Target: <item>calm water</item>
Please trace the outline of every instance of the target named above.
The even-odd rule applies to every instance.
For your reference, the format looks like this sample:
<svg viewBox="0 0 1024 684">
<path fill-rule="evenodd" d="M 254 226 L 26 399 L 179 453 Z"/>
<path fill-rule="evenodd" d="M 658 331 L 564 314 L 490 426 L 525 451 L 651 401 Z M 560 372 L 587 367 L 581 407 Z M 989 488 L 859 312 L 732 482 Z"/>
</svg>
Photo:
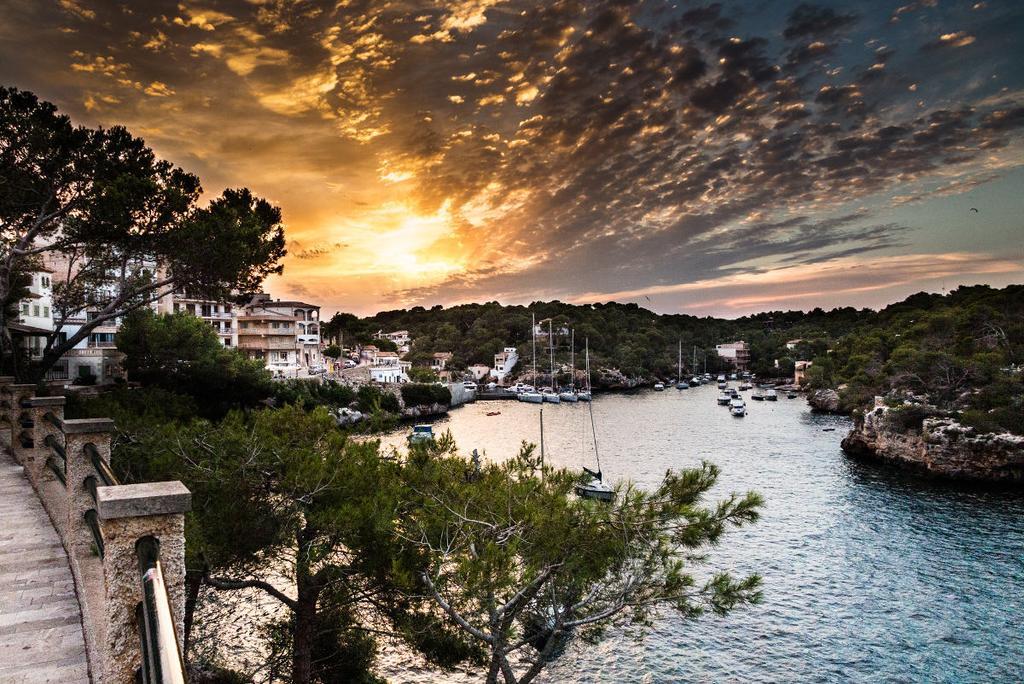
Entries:
<svg viewBox="0 0 1024 684">
<path fill-rule="evenodd" d="M 597 647 L 575 646 L 545 675 L 548 682 L 1015 682 L 1024 680 L 1024 495 L 1004 492 L 964 491 L 845 459 L 838 446 L 849 422 L 842 418 L 810 415 L 802 399 L 748 403 L 748 417 L 734 418 L 715 402 L 717 388 L 706 386 L 696 389 L 598 397 L 594 404 L 602 466 L 607 476 L 654 486 L 666 469 L 693 466 L 706 458 L 722 467 L 719 492 L 757 490 L 767 498 L 761 522 L 731 535 L 713 557 L 712 567 L 764 575 L 765 602 L 722 619 L 710 616 L 689 623 L 667 614 L 641 641 L 614 635 Z M 480 402 L 455 410 L 434 431 L 450 429 L 464 452 L 477 448 L 494 460 L 513 456 L 521 440 L 538 441 L 538 406 L 512 402 Z M 585 404 L 544 405 L 545 438 L 550 462 L 573 467 L 592 463 Z M 386 443 L 401 444 L 404 434 L 390 436 Z M 389 671 L 394 682 L 407 679 Z"/>
</svg>

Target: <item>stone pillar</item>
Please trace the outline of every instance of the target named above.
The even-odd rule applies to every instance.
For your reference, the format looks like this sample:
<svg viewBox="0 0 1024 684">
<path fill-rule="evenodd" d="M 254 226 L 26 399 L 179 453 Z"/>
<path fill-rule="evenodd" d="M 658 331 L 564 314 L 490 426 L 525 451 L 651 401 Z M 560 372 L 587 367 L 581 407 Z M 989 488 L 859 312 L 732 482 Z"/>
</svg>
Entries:
<svg viewBox="0 0 1024 684">
<path fill-rule="evenodd" d="M 105 585 L 106 639 L 103 673 L 97 680 L 112 684 L 128 684 L 134 681 L 134 673 L 141 663 L 141 647 L 135 617 L 136 607 L 142 599 L 141 580 L 135 546 L 138 539 L 153 535 L 160 543 L 160 559 L 174 617 L 175 627 L 180 649 L 183 635 L 185 554 L 184 515 L 191 507 L 191 493 L 180 481 L 98 487 L 98 511 L 105 541 L 104 574 Z"/>
<path fill-rule="evenodd" d="M 13 426 L 11 422 L 10 398 L 9 388 L 15 381 L 14 376 L 0 376 L 0 448 L 10 448 L 13 441 Z"/>
<path fill-rule="evenodd" d="M 35 396 L 36 385 L 30 384 L 12 384 L 8 386 L 10 390 L 10 411 L 9 416 L 11 420 L 11 451 L 16 461 L 20 464 L 25 465 L 26 460 L 31 457 L 31 450 L 35 448 L 34 444 L 27 447 L 22 444 L 22 434 L 27 432 L 30 439 L 33 431 L 31 427 L 25 427 L 22 421 L 31 419 L 29 410 L 22 407 L 22 403 Z"/>
<path fill-rule="evenodd" d="M 65 420 L 62 425 L 67 457 L 67 499 L 66 546 L 70 554 L 82 555 L 91 553 L 94 539 L 85 519 L 85 512 L 98 507 L 84 483 L 85 479 L 96 474 L 93 464 L 85 449 L 85 444 L 92 444 L 104 459 L 110 459 L 110 441 L 114 426 L 113 420 L 105 418 L 87 419 Z M 98 480 L 97 485 L 104 484 Z"/>
<path fill-rule="evenodd" d="M 56 476 L 45 466 L 51 451 L 47 443 L 49 436 L 63 444 L 63 434 L 60 429 L 46 418 L 47 414 L 51 414 L 59 421 L 63 420 L 65 397 L 61 396 L 55 397 L 35 397 L 29 400 L 31 406 L 29 410 L 34 426 L 33 431 L 34 447 L 31 456 L 27 458 L 25 463 L 26 473 L 35 488 L 39 490 L 43 483 L 56 480 Z"/>
</svg>

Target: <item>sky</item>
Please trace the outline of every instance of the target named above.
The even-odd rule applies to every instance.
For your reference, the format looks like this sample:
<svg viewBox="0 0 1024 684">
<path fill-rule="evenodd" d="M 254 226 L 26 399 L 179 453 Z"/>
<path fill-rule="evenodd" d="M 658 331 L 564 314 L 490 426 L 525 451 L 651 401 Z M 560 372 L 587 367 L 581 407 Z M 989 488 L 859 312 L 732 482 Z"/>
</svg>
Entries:
<svg viewBox="0 0 1024 684">
<path fill-rule="evenodd" d="M 768 309 L 883 305 L 920 290 L 940 291 L 964 284 L 1024 281 L 1024 1 L 987 0 L 665 2 L 660 0 L 355 0 L 321 1 L 237 0 L 110 2 L 95 0 L 5 0 L 0 6 L 0 84 L 31 90 L 87 126 L 125 125 L 162 156 L 201 177 L 208 199 L 227 187 L 247 187 L 282 207 L 288 243 L 284 274 L 267 282 L 270 293 L 360 314 L 412 306 L 497 300 L 503 303 L 631 301 L 656 311 L 731 317 Z"/>
</svg>

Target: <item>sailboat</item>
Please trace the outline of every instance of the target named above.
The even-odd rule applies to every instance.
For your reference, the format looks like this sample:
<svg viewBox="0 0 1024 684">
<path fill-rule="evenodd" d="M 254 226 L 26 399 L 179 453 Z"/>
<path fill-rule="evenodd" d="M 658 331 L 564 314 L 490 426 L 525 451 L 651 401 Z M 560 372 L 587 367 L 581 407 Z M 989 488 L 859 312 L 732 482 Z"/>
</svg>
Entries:
<svg viewBox="0 0 1024 684">
<path fill-rule="evenodd" d="M 553 403 L 560 403 L 560 398 L 555 388 L 554 355 L 554 341 L 553 334 L 552 321 L 549 317 L 549 332 L 548 339 L 550 355 L 550 386 L 540 390 L 542 395 L 542 401 Z"/>
<path fill-rule="evenodd" d="M 586 467 L 582 467 L 586 479 L 575 487 L 576 494 L 582 498 L 608 502 L 613 501 L 616 495 L 615 491 L 611 486 L 604 482 L 601 469 L 596 434 L 596 425 L 594 420 L 592 403 L 588 404 L 597 471 L 593 471 Z M 587 340 L 586 353 L 586 364 L 589 384 L 589 340 Z"/>
<path fill-rule="evenodd" d="M 570 365 L 571 385 L 568 391 L 559 392 L 559 397 L 561 401 L 573 403 L 578 402 L 578 397 L 576 392 L 575 381 L 574 350 L 574 328 L 571 332 L 570 353 Z"/>
<path fill-rule="evenodd" d="M 520 392 L 517 400 L 530 403 L 543 403 L 543 395 L 535 391 L 531 385 L 530 391 Z M 532 382 L 536 384 L 536 328 L 535 313 L 532 317 L 533 324 L 531 328 L 532 344 L 532 355 L 533 359 L 532 364 Z"/>
<path fill-rule="evenodd" d="M 680 339 L 678 350 L 678 359 L 677 378 L 676 389 L 680 390 L 689 389 L 689 384 L 683 380 L 681 358 L 681 341 Z"/>
</svg>

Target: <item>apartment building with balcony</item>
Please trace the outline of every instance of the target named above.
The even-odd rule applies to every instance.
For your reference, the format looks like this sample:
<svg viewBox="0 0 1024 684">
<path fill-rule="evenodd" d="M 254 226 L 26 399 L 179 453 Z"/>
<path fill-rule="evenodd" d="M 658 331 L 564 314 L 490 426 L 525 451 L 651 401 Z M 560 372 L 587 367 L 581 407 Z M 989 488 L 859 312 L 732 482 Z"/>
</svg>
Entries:
<svg viewBox="0 0 1024 684">
<path fill-rule="evenodd" d="M 219 302 L 201 298 L 186 294 L 175 293 L 169 297 L 162 299 L 157 308 L 160 313 L 189 313 L 209 323 L 216 333 L 223 346 L 230 347 L 234 345 L 234 326 L 235 306 L 229 302 Z"/>
<path fill-rule="evenodd" d="M 296 301 L 272 300 L 269 295 L 262 293 L 252 297 L 249 302 L 234 311 L 233 345 L 249 358 L 261 360 L 268 369 L 280 376 L 295 376 L 323 366 L 323 360 L 320 347 L 319 306 Z"/>
<path fill-rule="evenodd" d="M 504 384 L 505 378 L 515 367 L 519 359 L 516 347 L 505 347 L 502 351 L 494 356 L 494 367 L 491 373 L 496 379 L 499 384 Z"/>
<path fill-rule="evenodd" d="M 747 370 L 750 360 L 750 349 L 746 342 L 741 340 L 736 342 L 716 345 L 716 351 L 719 357 L 729 362 L 736 370 L 741 371 Z"/>
</svg>

